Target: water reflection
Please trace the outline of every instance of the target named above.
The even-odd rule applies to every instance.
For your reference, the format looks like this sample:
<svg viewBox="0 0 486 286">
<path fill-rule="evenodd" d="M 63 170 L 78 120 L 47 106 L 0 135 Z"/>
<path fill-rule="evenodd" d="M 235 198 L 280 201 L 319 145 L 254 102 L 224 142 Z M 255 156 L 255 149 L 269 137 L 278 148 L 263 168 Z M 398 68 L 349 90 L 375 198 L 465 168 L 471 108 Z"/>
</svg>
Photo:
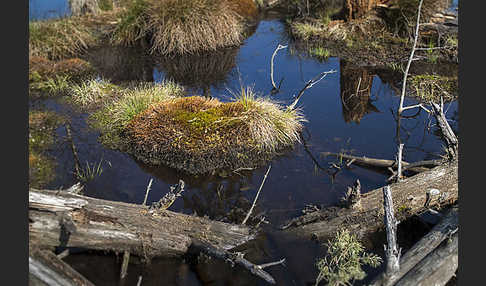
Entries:
<svg viewBox="0 0 486 286">
<path fill-rule="evenodd" d="M 153 80 L 159 81 L 163 80 L 161 72 L 165 73 L 165 78 L 169 79 L 196 91 L 201 91 L 206 96 L 210 96 L 210 86 L 218 88 L 231 81 L 234 74 L 233 70 L 236 65 L 236 57 L 240 48 L 230 48 L 218 51 L 191 55 L 183 55 L 171 57 L 158 57 L 156 60 L 156 65 L 154 69 L 154 74 L 159 76 Z"/>
<path fill-rule="evenodd" d="M 153 63 L 150 57 L 142 47 L 131 47 L 103 46 L 92 50 L 87 54 L 86 59 L 88 61 L 96 68 L 101 77 L 109 79 L 113 82 L 132 81 L 153 81 Z"/>
<path fill-rule="evenodd" d="M 346 123 L 354 122 L 359 124 L 362 118 L 367 114 L 375 112 L 381 112 L 373 104 L 374 99 L 371 98 L 371 89 L 373 82 L 374 74 L 371 70 L 353 65 L 347 61 L 341 60 L 340 63 L 340 84 L 341 94 L 340 92 L 342 107 L 343 117 Z"/>
</svg>

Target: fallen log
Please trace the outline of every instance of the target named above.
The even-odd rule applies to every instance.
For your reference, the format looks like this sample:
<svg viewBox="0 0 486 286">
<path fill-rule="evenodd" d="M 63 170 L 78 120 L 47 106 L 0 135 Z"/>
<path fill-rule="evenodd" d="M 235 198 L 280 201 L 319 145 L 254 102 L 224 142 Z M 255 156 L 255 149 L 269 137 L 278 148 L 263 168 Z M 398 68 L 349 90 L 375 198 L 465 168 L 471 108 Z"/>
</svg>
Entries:
<svg viewBox="0 0 486 286">
<path fill-rule="evenodd" d="M 93 286 L 95 285 L 67 264 L 60 259 L 51 251 L 29 248 L 29 285 L 71 286 Z"/>
<path fill-rule="evenodd" d="M 309 213 L 289 221 L 282 225 L 281 229 L 300 237 L 312 238 L 322 240 L 331 236 L 340 228 L 346 228 L 351 232 L 362 238 L 367 234 L 374 232 L 383 227 L 383 198 L 382 187 L 366 193 L 361 193 L 360 208 L 352 208 L 331 207 Z M 390 185 L 393 198 L 393 203 L 397 220 L 401 221 L 416 213 L 421 212 L 431 207 L 438 207 L 451 204 L 458 199 L 458 164 L 456 160 L 420 173 L 396 183 Z"/>
<path fill-rule="evenodd" d="M 393 167 L 397 164 L 395 160 L 380 159 L 372 158 L 355 156 L 342 153 L 322 152 L 321 155 L 326 156 L 334 156 L 338 157 L 345 159 L 353 160 L 353 164 L 365 167 L 369 167 L 386 168 Z M 440 163 L 436 160 L 431 160 L 424 163 L 426 164 L 409 167 L 406 167 L 414 163 L 410 163 L 403 161 L 401 163 L 405 170 L 411 171 L 417 173 L 423 172 L 431 169 L 423 166 L 425 165 L 436 166 Z"/>
<path fill-rule="evenodd" d="M 399 286 L 421 286 L 432 285 L 443 286 L 454 276 L 458 266 L 458 234 L 456 231 L 451 238 L 444 241 L 445 245 L 437 247 L 415 266 L 394 285 Z"/>
<path fill-rule="evenodd" d="M 434 226 L 431 231 L 427 234 L 415 244 L 401 257 L 399 270 L 393 277 L 386 277 L 385 273 L 378 275 L 370 284 L 370 286 L 382 286 L 393 285 L 430 253 L 436 248 L 446 239 L 450 237 L 458 228 L 458 211 L 457 207 L 452 207 L 439 223 Z"/>
<path fill-rule="evenodd" d="M 185 254 L 194 239 L 204 241 L 218 248 L 227 250 L 242 244 L 252 239 L 254 235 L 247 226 L 230 224 L 164 210 L 149 212 L 147 207 L 140 205 L 103 200 L 61 191 L 41 190 L 31 189 L 29 193 L 29 242 L 34 245 L 45 247 L 73 247 L 120 252 L 128 251 L 132 254 L 149 259 L 156 256 L 179 256 Z"/>
</svg>

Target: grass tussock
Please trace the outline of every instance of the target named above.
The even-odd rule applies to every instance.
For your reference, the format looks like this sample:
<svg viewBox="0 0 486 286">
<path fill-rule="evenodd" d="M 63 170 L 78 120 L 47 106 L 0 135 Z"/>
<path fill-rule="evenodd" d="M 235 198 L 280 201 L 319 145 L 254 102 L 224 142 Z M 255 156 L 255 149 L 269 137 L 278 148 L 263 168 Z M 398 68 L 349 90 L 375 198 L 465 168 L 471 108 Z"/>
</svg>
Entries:
<svg viewBox="0 0 486 286">
<path fill-rule="evenodd" d="M 413 91 L 414 95 L 424 102 L 440 102 L 440 98 L 442 97 L 444 101 L 452 101 L 457 99 L 458 95 L 458 91 L 457 78 L 453 77 L 449 77 L 436 75 L 424 74 L 426 75 L 414 75 L 409 78 L 409 88 Z"/>
<path fill-rule="evenodd" d="M 53 160 L 46 155 L 46 151 L 55 143 L 55 130 L 60 124 L 64 123 L 64 119 L 55 113 L 44 111 L 29 111 L 29 174 L 29 183 L 30 187 L 41 188 L 54 179 L 55 175 L 55 164 Z"/>
<path fill-rule="evenodd" d="M 51 61 L 45 58 L 33 56 L 29 58 L 29 91 L 36 92 L 46 92 L 49 94 L 59 94 L 68 90 L 70 86 L 77 82 L 81 82 L 94 74 L 94 68 L 87 62 L 79 58 L 75 58 L 57 61 Z"/>
<path fill-rule="evenodd" d="M 166 81 L 161 84 L 144 83 L 128 88 L 121 88 L 107 82 L 100 83 L 97 88 L 94 82 L 89 89 L 96 92 L 102 90 L 98 95 L 90 96 L 92 100 L 84 101 L 88 104 L 97 106 L 102 105 L 101 109 L 94 113 L 90 119 L 91 125 L 102 132 L 101 142 L 112 148 L 119 148 L 122 144 L 120 136 L 124 131 L 127 125 L 134 117 L 156 104 L 166 100 L 184 95 L 184 88 L 170 81 Z M 77 94 L 82 97 L 88 98 L 86 90 Z M 77 102 L 83 102 L 79 98 Z"/>
<path fill-rule="evenodd" d="M 29 22 L 29 56 L 34 56 L 43 57 L 52 60 L 57 60 L 69 57 L 74 57 L 79 54 L 84 52 L 87 48 L 92 46 L 97 42 L 97 38 L 94 34 L 93 30 L 85 25 L 80 17 L 73 17 L 53 20 Z"/>
<path fill-rule="evenodd" d="M 216 99 L 208 99 L 197 96 L 171 99 L 153 106 L 131 120 L 126 129 L 130 152 L 142 161 L 156 165 L 163 164 L 193 174 L 200 174 L 227 168 L 231 169 L 241 167 L 256 166 L 275 155 L 278 151 L 291 146 L 299 141 L 299 132 L 302 128 L 301 124 L 304 119 L 298 110 L 288 111 L 279 105 L 266 98 L 257 98 L 251 89 L 242 89 L 241 93 L 236 96 L 233 101 L 225 103 L 221 102 Z"/>
<path fill-rule="evenodd" d="M 185 1 L 175 0 L 156 1 L 152 0 L 137 0 L 132 2 L 121 16 L 122 20 L 116 29 L 112 40 L 116 43 L 131 45 L 140 40 L 148 38 L 151 45 L 151 52 L 156 52 L 164 55 L 194 53 L 202 51 L 210 51 L 225 47 L 239 45 L 243 39 L 243 17 L 237 12 L 239 8 L 235 1 L 219 0 L 189 0 Z M 248 10 L 242 6 L 241 11 Z"/>
</svg>

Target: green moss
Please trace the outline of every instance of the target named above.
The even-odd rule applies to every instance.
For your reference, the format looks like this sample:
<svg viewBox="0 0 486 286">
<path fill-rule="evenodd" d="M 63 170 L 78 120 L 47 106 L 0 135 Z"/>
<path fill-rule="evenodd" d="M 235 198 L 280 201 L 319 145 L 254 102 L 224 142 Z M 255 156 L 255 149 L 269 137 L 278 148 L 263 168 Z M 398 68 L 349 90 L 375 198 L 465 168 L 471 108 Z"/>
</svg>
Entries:
<svg viewBox="0 0 486 286">
<path fill-rule="evenodd" d="M 103 11 L 108 11 L 113 10 L 113 0 L 98 0 L 98 7 Z"/>
</svg>

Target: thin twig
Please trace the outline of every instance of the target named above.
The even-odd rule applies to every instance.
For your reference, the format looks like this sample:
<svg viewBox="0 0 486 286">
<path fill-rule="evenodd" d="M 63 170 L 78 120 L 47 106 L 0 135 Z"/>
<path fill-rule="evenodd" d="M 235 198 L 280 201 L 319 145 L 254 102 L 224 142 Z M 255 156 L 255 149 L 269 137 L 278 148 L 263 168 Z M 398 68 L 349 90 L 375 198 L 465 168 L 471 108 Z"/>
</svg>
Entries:
<svg viewBox="0 0 486 286">
<path fill-rule="evenodd" d="M 269 172 L 271 168 L 271 166 L 270 164 L 265 174 L 261 184 L 256 195 L 252 205 L 250 209 L 242 223 L 244 225 L 245 225 L 252 212 L 254 207 L 255 207 L 257 199 L 258 199 L 259 195 L 260 192 L 266 179 Z"/>
<path fill-rule="evenodd" d="M 138 279 L 137 286 L 140 286 L 142 281 L 142 276 L 140 275 Z"/>
<path fill-rule="evenodd" d="M 257 267 L 261 268 L 259 269 L 264 269 L 264 268 L 277 265 L 281 264 L 285 264 L 284 263 L 286 259 L 284 258 L 278 261 L 268 263 L 257 265 Z"/>
<path fill-rule="evenodd" d="M 143 204 L 145 206 L 146 204 L 149 192 L 150 192 L 153 179 L 151 178 L 147 187 L 145 196 Z"/>
<path fill-rule="evenodd" d="M 408 73 L 415 51 L 419 33 L 420 13 L 423 0 L 420 0 L 418 8 L 417 17 L 416 27 L 415 30 L 414 41 L 411 53 L 405 70 L 404 75 L 402 86 L 402 90 L 401 94 L 400 103 L 398 111 L 398 116 L 399 114 L 400 116 L 404 109 L 403 108 L 403 104 L 405 95 L 407 76 L 408 78 Z"/>
</svg>

